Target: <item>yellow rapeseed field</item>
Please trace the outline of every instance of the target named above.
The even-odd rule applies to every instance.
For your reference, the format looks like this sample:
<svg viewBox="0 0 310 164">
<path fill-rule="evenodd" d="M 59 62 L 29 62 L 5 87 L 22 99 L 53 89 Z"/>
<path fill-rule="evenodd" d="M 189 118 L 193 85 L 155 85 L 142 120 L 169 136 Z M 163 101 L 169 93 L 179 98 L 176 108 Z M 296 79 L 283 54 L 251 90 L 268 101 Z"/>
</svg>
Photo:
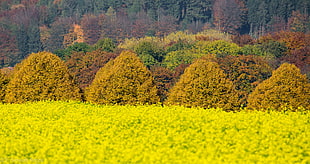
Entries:
<svg viewBox="0 0 310 164">
<path fill-rule="evenodd" d="M 218 109 L 204 109 L 177 107 L 145 106 L 103 106 L 73 102 L 39 102 L 23 104 L 6 104 L 0 105 L 0 163 L 106 163 L 207 163 L 310 163 L 310 112 L 266 112 L 256 111 L 248 112 L 244 111 L 235 113 L 222 111 Z"/>
</svg>

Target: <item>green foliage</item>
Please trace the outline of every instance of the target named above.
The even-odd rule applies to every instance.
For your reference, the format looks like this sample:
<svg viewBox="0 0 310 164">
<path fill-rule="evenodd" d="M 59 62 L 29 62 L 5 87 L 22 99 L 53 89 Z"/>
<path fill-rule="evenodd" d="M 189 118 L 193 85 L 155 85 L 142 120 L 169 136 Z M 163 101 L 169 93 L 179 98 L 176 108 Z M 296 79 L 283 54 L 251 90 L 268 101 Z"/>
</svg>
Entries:
<svg viewBox="0 0 310 164">
<path fill-rule="evenodd" d="M 208 164 L 235 163 L 306 163 L 310 160 L 308 154 L 310 139 L 309 122 L 310 112 L 264 112 L 256 111 L 226 112 L 215 109 L 193 109 L 175 106 L 169 107 L 162 107 L 157 105 L 147 106 L 114 106 L 86 104 L 77 102 L 42 102 L 22 104 L 0 104 L 1 131 L 0 136 L 0 158 L 3 163 L 124 163 L 146 164 L 157 163 L 167 164 L 174 163 L 204 163 Z"/>
<path fill-rule="evenodd" d="M 247 55 L 255 55 L 267 57 L 271 57 L 275 55 L 272 54 L 262 50 L 260 46 L 256 45 L 245 45 L 244 47 L 243 45 L 241 52 L 242 50 L 242 54 Z"/>
<path fill-rule="evenodd" d="M 165 54 L 165 53 L 164 49 L 154 42 L 142 41 L 143 42 L 139 42 L 139 44 L 134 47 L 134 50 L 138 55 L 146 66 L 150 67 L 150 66 L 162 61 Z"/>
<path fill-rule="evenodd" d="M 171 105 L 182 105 L 190 107 L 202 107 L 206 108 L 215 107 L 223 108 L 225 110 L 235 110 L 239 107 L 238 99 L 238 95 L 233 84 L 230 80 L 226 79 L 226 75 L 223 70 L 221 70 L 218 64 L 214 62 L 210 62 L 203 59 L 199 59 L 196 61 L 186 69 L 184 74 L 180 78 L 180 79 L 171 90 L 167 100 L 165 103 Z"/>
<path fill-rule="evenodd" d="M 262 49 L 262 50 L 268 53 L 272 54 L 277 58 L 279 58 L 283 56 L 287 53 L 288 49 L 285 45 L 285 43 L 281 43 L 276 41 L 267 41 L 269 42 L 265 42 L 258 46 Z"/>
<path fill-rule="evenodd" d="M 218 40 L 214 41 L 201 41 L 196 43 L 195 46 L 194 51 L 196 51 L 203 54 L 215 54 L 219 56 L 233 55 L 237 55 L 239 54 L 241 49 L 237 44 L 229 42 L 222 40 Z"/>
<path fill-rule="evenodd" d="M 163 65 L 168 68 L 172 70 L 176 68 L 181 64 L 191 64 L 194 60 L 204 56 L 206 56 L 206 54 L 198 53 L 194 52 L 191 50 L 177 50 L 179 51 L 174 51 L 170 52 L 166 55 L 164 60 L 163 61 Z"/>
<path fill-rule="evenodd" d="M 257 55 L 269 58 L 279 58 L 283 56 L 287 53 L 288 49 L 285 45 L 286 44 L 276 41 L 271 40 L 257 44 L 251 45 L 246 45 L 243 47 L 242 48 L 242 53 L 246 55 Z"/>
<path fill-rule="evenodd" d="M 69 59 L 72 53 L 75 52 L 84 52 L 84 53 L 92 51 L 92 47 L 86 43 L 75 43 L 75 44 L 70 46 L 65 49 L 60 49 L 55 51 L 55 54 L 62 59 L 65 60 Z"/>
<path fill-rule="evenodd" d="M 75 44 L 68 47 L 67 49 L 72 52 L 72 51 L 79 52 L 90 52 L 88 51 L 92 50 L 91 46 L 86 43 L 82 42 L 84 43 L 75 43 Z"/>
<path fill-rule="evenodd" d="M 160 64 L 159 63 L 152 55 L 148 54 L 142 54 L 140 55 L 139 56 L 140 60 L 144 63 L 143 64 L 149 68 L 152 66 Z"/>
<path fill-rule="evenodd" d="M 258 109 L 256 110 L 265 109 L 275 110 L 279 111 L 289 109 L 292 107 L 292 111 L 298 109 L 298 107 L 302 107 L 308 110 L 310 109 L 310 85 L 307 80 L 306 76 L 301 74 L 299 69 L 293 64 L 284 63 L 276 70 L 275 70 L 270 78 L 264 81 L 256 87 L 254 91 L 249 95 L 248 102 L 248 107 L 251 109 Z"/>
<path fill-rule="evenodd" d="M 119 105 L 129 104 L 133 105 L 140 104 L 151 104 L 159 102 L 159 98 L 157 95 L 157 89 L 150 71 L 146 68 L 137 56 L 133 53 L 129 51 L 124 51 L 114 60 L 109 62 L 102 68 L 98 71 L 96 75 L 94 80 L 88 89 L 86 95 L 87 101 L 100 104 L 121 104 Z"/>
<path fill-rule="evenodd" d="M 5 91 L 8 83 L 9 83 L 9 80 L 7 76 L 0 70 L 0 103 L 4 102 L 5 95 Z"/>
<path fill-rule="evenodd" d="M 231 38 L 232 36 L 226 33 L 223 33 L 219 31 L 215 30 L 205 30 L 203 31 L 193 35 L 192 33 L 185 31 L 179 31 L 173 32 L 166 36 L 162 38 L 158 37 L 150 37 L 136 38 L 126 39 L 121 43 L 118 46 L 118 48 L 134 50 L 134 49 L 139 43 L 144 42 L 149 42 L 161 48 L 162 47 L 168 47 L 168 48 L 174 44 L 179 43 L 178 47 L 180 44 L 185 44 L 185 47 L 189 46 L 190 47 L 196 43 L 198 41 L 211 41 L 220 40 L 228 42 L 231 42 Z M 171 49 L 172 50 L 175 48 Z M 168 52 L 170 51 L 169 49 Z"/>
<path fill-rule="evenodd" d="M 219 58 L 221 56 L 234 55 L 238 55 L 239 52 L 240 54 L 240 47 L 234 43 L 232 43 L 225 41 L 221 40 L 217 40 L 215 41 L 200 41 L 195 44 L 191 49 L 189 49 L 174 51 L 169 52 L 165 57 L 164 62 L 163 60 L 163 65 L 170 69 L 174 69 L 175 68 L 181 64 L 191 64 L 194 60 L 195 59 L 212 54 L 216 54 Z"/>
<path fill-rule="evenodd" d="M 94 46 L 94 48 L 95 50 L 100 49 L 103 51 L 110 52 L 114 52 L 114 51 L 116 47 L 116 45 L 112 39 L 108 38 L 106 38 L 102 39 L 98 40 L 98 41 Z"/>
<path fill-rule="evenodd" d="M 10 103 L 21 103 L 29 101 L 52 100 L 81 100 L 80 90 L 75 83 L 73 79 L 68 72 L 68 70 L 63 61 L 55 55 L 51 53 L 47 52 L 41 52 L 32 54 L 15 68 L 13 76 L 8 85 L 6 91 L 5 102 Z"/>
<path fill-rule="evenodd" d="M 188 42 L 184 40 L 180 40 L 176 42 L 166 48 L 166 52 L 168 53 L 173 51 L 184 50 L 190 49 L 192 48 L 194 44 Z"/>
</svg>

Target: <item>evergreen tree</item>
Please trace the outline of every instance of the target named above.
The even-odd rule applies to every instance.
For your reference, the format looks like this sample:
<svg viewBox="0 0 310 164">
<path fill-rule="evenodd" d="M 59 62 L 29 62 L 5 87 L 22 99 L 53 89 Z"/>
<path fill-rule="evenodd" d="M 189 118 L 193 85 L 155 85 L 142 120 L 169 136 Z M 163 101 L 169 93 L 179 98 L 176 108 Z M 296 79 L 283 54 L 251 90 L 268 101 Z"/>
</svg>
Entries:
<svg viewBox="0 0 310 164">
<path fill-rule="evenodd" d="M 225 74 L 223 70 L 221 70 L 218 64 L 214 62 L 210 62 L 204 59 L 199 59 L 188 67 L 180 78 L 180 79 L 173 88 L 172 88 L 167 100 L 165 103 L 169 105 L 182 105 L 190 107 L 202 107 L 206 108 L 217 107 L 222 108 L 225 110 L 234 110 L 238 109 L 239 104 L 238 95 L 232 82 L 227 79 Z"/>
<path fill-rule="evenodd" d="M 109 62 L 102 68 L 98 71 L 96 75 L 94 80 L 86 92 L 87 100 L 93 103 L 104 104 L 114 104 L 123 105 L 128 104 L 132 105 L 143 104 L 151 104 L 159 102 L 159 98 L 157 95 L 157 89 L 152 76 L 150 72 L 144 65 L 137 56 L 133 53 L 128 51 L 124 51 L 114 60 Z"/>
<path fill-rule="evenodd" d="M 68 69 L 60 58 L 53 54 L 48 52 L 42 52 L 38 53 L 34 53 L 24 60 L 16 67 L 14 71 L 13 76 L 9 83 L 6 91 L 5 102 L 10 103 L 21 103 L 29 101 L 52 100 L 81 100 L 80 90 L 75 83 L 72 77 L 68 72 Z"/>
<path fill-rule="evenodd" d="M 284 63 L 276 70 L 275 70 L 270 78 L 264 81 L 256 87 L 254 91 L 249 95 L 248 102 L 248 107 L 251 109 L 258 109 L 256 110 L 264 109 L 268 109 L 280 111 L 286 108 L 292 107 L 293 110 L 297 110 L 299 106 L 309 110 L 310 108 L 310 85 L 307 80 L 306 76 L 301 74 L 299 69 L 293 64 Z"/>
</svg>

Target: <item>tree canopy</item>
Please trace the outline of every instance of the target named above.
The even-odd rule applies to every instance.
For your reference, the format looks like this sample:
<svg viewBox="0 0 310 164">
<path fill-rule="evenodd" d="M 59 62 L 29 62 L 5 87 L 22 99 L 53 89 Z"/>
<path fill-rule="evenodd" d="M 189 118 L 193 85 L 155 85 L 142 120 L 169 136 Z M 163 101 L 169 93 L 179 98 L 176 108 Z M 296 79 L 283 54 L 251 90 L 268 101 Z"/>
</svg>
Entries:
<svg viewBox="0 0 310 164">
<path fill-rule="evenodd" d="M 200 107 L 209 108 L 211 107 L 216 108 L 218 107 L 228 111 L 238 109 L 239 105 L 238 94 L 232 82 L 226 78 L 226 74 L 224 72 L 217 63 L 213 62 L 203 59 L 198 59 L 186 69 L 183 75 L 181 75 L 180 79 L 171 90 L 167 100 L 165 103 L 168 105 L 181 105 L 191 107 Z"/>
<path fill-rule="evenodd" d="M 11 56 L 0 66 L 13 66 L 28 56 L 31 52 L 50 51 L 54 53 L 56 50 L 65 48 L 73 43 L 78 43 L 82 41 L 92 45 L 102 38 L 110 38 L 117 42 L 122 42 L 125 38 L 150 36 L 165 37 L 170 33 L 180 30 L 186 30 L 195 33 L 212 28 L 231 34 L 249 34 L 254 37 L 257 38 L 266 34 L 276 32 L 283 30 L 288 30 L 307 33 L 310 29 L 309 21 L 310 3 L 308 0 L 267 0 L 193 0 L 189 1 L 185 0 L 170 0 L 162 1 L 140 0 L 124 0 L 120 1 L 104 0 L 48 0 L 14 1 L 2 0 L 0 7 L 0 38 L 5 38 L 10 44 L 5 51 Z"/>
<path fill-rule="evenodd" d="M 123 51 L 117 58 L 109 62 L 97 72 L 96 76 L 92 83 L 87 90 L 86 95 L 87 101 L 100 104 L 116 104 L 123 105 L 128 104 L 132 105 L 143 104 L 151 104 L 159 102 L 159 98 L 157 95 L 157 88 L 155 84 L 151 73 L 141 61 L 134 52 L 127 51 Z"/>
<path fill-rule="evenodd" d="M 80 90 L 73 78 L 69 73 L 67 68 L 63 61 L 58 57 L 54 54 L 48 52 L 32 53 L 28 58 L 22 61 L 15 69 L 12 77 L 7 87 L 6 91 L 5 102 L 10 103 L 21 103 L 29 101 L 52 100 L 81 100 L 81 95 Z"/>
<path fill-rule="evenodd" d="M 307 79 L 306 76 L 301 74 L 299 69 L 293 64 L 283 63 L 278 69 L 273 72 L 271 77 L 263 82 L 257 86 L 253 92 L 249 95 L 248 102 L 248 107 L 251 109 L 255 109 L 259 110 L 263 109 L 278 110 L 286 110 L 292 108 L 292 110 L 298 110 L 298 107 L 302 107 L 309 110 L 310 108 L 310 84 Z"/>
</svg>

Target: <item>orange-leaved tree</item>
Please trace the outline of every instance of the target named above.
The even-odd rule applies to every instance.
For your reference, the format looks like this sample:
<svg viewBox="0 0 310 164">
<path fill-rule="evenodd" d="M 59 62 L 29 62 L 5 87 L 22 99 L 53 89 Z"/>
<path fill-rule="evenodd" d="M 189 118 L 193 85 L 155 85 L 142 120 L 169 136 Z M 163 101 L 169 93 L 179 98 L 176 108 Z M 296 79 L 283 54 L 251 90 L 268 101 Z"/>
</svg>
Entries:
<svg viewBox="0 0 310 164">
<path fill-rule="evenodd" d="M 6 91 L 5 102 L 10 103 L 21 103 L 29 101 L 52 100 L 81 100 L 81 94 L 79 88 L 73 79 L 73 77 L 69 74 L 68 69 L 64 63 L 59 57 L 54 54 L 47 52 L 40 52 L 38 53 L 34 53 L 20 63 L 15 69 L 11 79 L 7 87 Z"/>
<path fill-rule="evenodd" d="M 180 79 L 171 90 L 167 100 L 164 104 L 171 105 L 181 105 L 189 107 L 195 107 L 214 108 L 218 107 L 223 109 L 227 111 L 231 110 L 235 110 L 239 109 L 239 105 L 238 94 L 232 82 L 226 78 L 226 74 L 224 72 L 217 63 L 201 58 L 197 60 L 186 69 L 183 75 L 181 75 Z"/>
<path fill-rule="evenodd" d="M 284 63 L 277 69 L 273 72 L 271 77 L 258 85 L 253 92 L 249 95 L 248 102 L 248 106 L 250 109 L 265 110 L 272 110 L 281 111 L 287 109 L 297 110 L 299 106 L 309 110 L 310 108 L 310 84 L 307 79 L 306 76 L 301 74 L 299 69 L 293 64 Z"/>
<path fill-rule="evenodd" d="M 150 71 L 146 67 L 141 61 L 135 53 L 128 51 L 123 51 L 117 58 L 109 62 L 97 72 L 96 76 L 92 83 L 86 91 L 86 97 L 87 101 L 94 103 L 101 104 L 114 104 L 123 105 L 127 104 L 131 105 L 144 104 L 153 104 L 159 102 L 159 98 L 157 95 L 157 89 Z"/>
</svg>

